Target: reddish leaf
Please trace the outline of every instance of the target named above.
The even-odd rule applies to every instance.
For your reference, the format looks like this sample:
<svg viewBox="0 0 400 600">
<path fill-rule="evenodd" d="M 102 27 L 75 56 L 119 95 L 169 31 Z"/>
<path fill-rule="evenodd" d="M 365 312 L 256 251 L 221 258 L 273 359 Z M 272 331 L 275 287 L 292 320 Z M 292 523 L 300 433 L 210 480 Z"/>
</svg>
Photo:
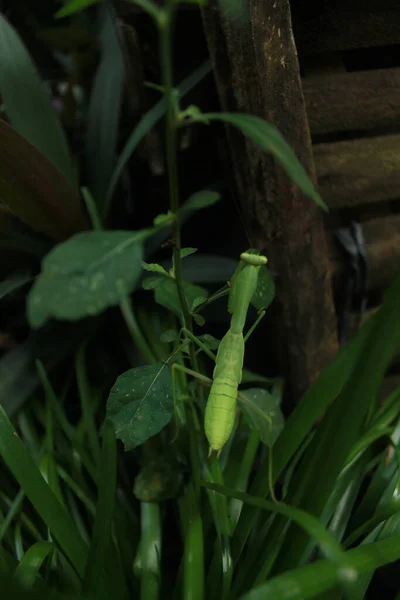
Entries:
<svg viewBox="0 0 400 600">
<path fill-rule="evenodd" d="M 0 118 L 0 197 L 18 218 L 33 229 L 45 233 L 56 241 L 61 241 L 80 231 L 87 229 L 88 223 L 83 211 L 79 196 L 64 176 L 48 159 L 13 128 Z"/>
</svg>

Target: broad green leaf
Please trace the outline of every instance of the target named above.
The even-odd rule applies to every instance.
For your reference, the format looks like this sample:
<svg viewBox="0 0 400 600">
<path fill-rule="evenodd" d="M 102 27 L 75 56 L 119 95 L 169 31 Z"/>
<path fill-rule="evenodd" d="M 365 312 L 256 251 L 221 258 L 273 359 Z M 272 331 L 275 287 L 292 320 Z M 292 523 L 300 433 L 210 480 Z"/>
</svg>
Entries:
<svg viewBox="0 0 400 600">
<path fill-rule="evenodd" d="M 160 340 L 165 343 L 170 343 L 175 341 L 179 338 L 177 331 L 172 329 L 170 329 L 161 333 Z"/>
<path fill-rule="evenodd" d="M 24 587 L 28 588 L 32 587 L 46 558 L 53 552 L 55 546 L 51 543 L 46 541 L 40 541 L 32 545 L 29 549 L 28 549 L 19 563 L 15 572 L 15 577 Z"/>
<path fill-rule="evenodd" d="M 145 136 L 162 117 L 165 111 L 165 101 L 163 99 L 154 105 L 152 109 L 145 114 L 133 131 L 125 145 L 117 162 L 109 185 L 107 194 L 106 211 L 108 210 L 119 180 L 132 154 L 138 145 Z M 190 91 L 207 75 L 211 72 L 211 62 L 207 60 L 190 74 L 187 78 L 184 79 L 178 87 L 180 98 L 182 98 Z"/>
<path fill-rule="evenodd" d="M 272 446 L 284 427 L 284 419 L 281 410 L 277 401 L 267 390 L 260 388 L 253 388 L 240 392 L 239 401 L 242 396 L 252 404 L 241 403 L 241 408 L 246 419 L 251 429 L 258 431 L 261 441 L 268 446 Z M 264 414 L 267 418 L 262 418 Z"/>
<path fill-rule="evenodd" d="M 89 103 L 86 154 L 86 160 L 88 180 L 87 185 L 96 201 L 100 214 L 104 214 L 107 191 L 115 164 L 118 135 L 118 130 L 124 74 L 124 62 L 114 8 L 111 3 L 105 3 L 100 9 L 100 41 L 101 59 L 94 80 Z"/>
<path fill-rule="evenodd" d="M 62 18 L 68 16 L 84 9 L 94 4 L 103 1 L 101 0 L 71 0 L 66 3 L 64 7 L 59 10 L 55 15 L 55 18 Z"/>
<path fill-rule="evenodd" d="M 160 456 L 151 460 L 144 465 L 137 476 L 134 485 L 133 492 L 137 499 L 144 502 L 158 502 L 170 499 L 176 496 L 182 484 L 183 478 L 182 466 L 167 457 Z"/>
<path fill-rule="evenodd" d="M 263 310 L 267 308 L 272 302 L 275 296 L 275 285 L 274 280 L 270 272 L 267 268 L 260 267 L 258 275 L 257 285 L 256 290 L 252 298 L 251 303 L 257 310 Z"/>
<path fill-rule="evenodd" d="M 31 326 L 35 328 L 39 327 L 52 317 L 67 320 L 76 320 L 100 313 L 109 307 L 119 304 L 124 297 L 132 291 L 140 275 L 142 258 L 142 240 L 149 234 L 145 230 L 138 232 L 118 231 L 80 233 L 64 244 L 59 245 L 46 256 L 42 264 L 42 271 L 30 292 L 28 299 L 28 316 Z"/>
<path fill-rule="evenodd" d="M 51 104 L 51 97 L 39 77 L 36 69 L 30 57 L 17 32 L 1 14 L 0 17 L 0 94 L 5 105 L 5 111 L 11 123 L 21 135 L 50 160 L 60 171 L 72 185 L 76 185 L 76 176 L 72 163 L 66 139 L 57 115 Z"/>
<path fill-rule="evenodd" d="M 62 241 L 77 232 L 87 228 L 88 222 L 83 212 L 78 194 L 62 173 L 50 160 L 15 129 L 0 118 L 0 196 L 15 216 L 35 231 L 39 231 L 58 241 Z"/>
<path fill-rule="evenodd" d="M 156 285 L 155 292 L 155 298 L 158 303 L 174 313 L 176 316 L 181 317 L 181 308 L 175 280 L 170 278 L 162 278 L 160 282 Z M 205 289 L 187 282 L 183 282 L 183 287 L 185 295 L 189 308 L 191 308 L 196 300 L 200 297 L 206 299 L 207 295 L 207 291 Z"/>
<path fill-rule="evenodd" d="M 199 249 L 195 248 L 190 248 L 190 247 L 188 248 L 181 248 L 180 251 L 180 255 L 181 259 L 182 259 L 190 255 L 195 253 Z"/>
<path fill-rule="evenodd" d="M 148 290 L 155 289 L 159 284 L 162 280 L 162 278 L 158 276 L 153 276 L 155 277 L 148 277 L 143 280 L 142 285 L 143 289 Z"/>
<path fill-rule="evenodd" d="M 32 281 L 33 277 L 29 274 L 25 272 L 15 272 L 9 277 L 0 283 L 0 300 L 6 296 L 12 293 L 21 287 Z"/>
<path fill-rule="evenodd" d="M 260 146 L 265 151 L 272 155 L 278 161 L 295 184 L 298 185 L 302 192 L 313 200 L 317 205 L 327 211 L 327 208 L 291 147 L 282 136 L 276 127 L 268 123 L 259 117 L 253 115 L 229 113 L 205 113 L 197 116 L 192 120 L 206 123 L 209 121 L 222 121 L 233 125 L 239 129 L 242 133 Z"/>
<path fill-rule="evenodd" d="M 207 190 L 197 192 L 190 197 L 185 203 L 180 210 L 189 211 L 196 210 L 196 211 L 213 205 L 220 200 L 221 196 L 218 192 Z"/>
<path fill-rule="evenodd" d="M 149 263 L 143 262 L 142 264 L 142 268 L 147 271 L 149 272 L 158 273 L 167 277 L 169 277 L 169 275 L 167 271 L 160 265 L 156 263 Z"/>
<path fill-rule="evenodd" d="M 171 378 L 168 366 L 162 362 L 129 370 L 120 376 L 116 381 L 110 393 L 107 404 L 107 415 L 113 423 L 116 431 L 117 438 L 123 442 L 126 450 L 130 450 L 142 444 L 148 439 L 161 431 L 169 422 L 173 413 L 173 399 Z"/>
<path fill-rule="evenodd" d="M 86 547 L 75 527 L 73 520 L 60 503 L 41 475 L 32 457 L 26 450 L 12 424 L 7 417 L 2 407 L 0 407 L 0 453 L 9 469 L 44 522 L 50 530 L 52 535 L 57 541 L 58 545 L 68 558 L 80 576 L 83 575 L 86 558 Z"/>
</svg>

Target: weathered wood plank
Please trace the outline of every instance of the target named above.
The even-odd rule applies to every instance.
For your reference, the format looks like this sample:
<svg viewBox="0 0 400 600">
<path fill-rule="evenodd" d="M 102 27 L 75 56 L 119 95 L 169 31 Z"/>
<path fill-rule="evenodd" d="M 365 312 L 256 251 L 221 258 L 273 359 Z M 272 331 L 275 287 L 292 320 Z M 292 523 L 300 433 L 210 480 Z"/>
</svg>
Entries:
<svg viewBox="0 0 400 600">
<path fill-rule="evenodd" d="M 227 150 L 232 168 L 232 177 L 252 234 L 253 246 L 260 248 L 267 247 L 271 266 L 277 274 L 277 298 L 274 303 L 282 370 L 286 380 L 288 395 L 285 401 L 293 405 L 297 402 L 311 381 L 337 350 L 336 327 L 328 269 L 326 242 L 320 210 L 294 186 L 275 161 L 231 128 L 227 128 L 228 144 Z M 276 125 L 292 146 L 310 174 L 314 175 L 310 137 L 300 79 L 296 50 L 292 33 L 288 0 L 251 0 L 249 5 L 250 17 L 248 22 L 240 25 L 231 23 L 214 5 L 203 9 L 203 20 L 221 103 L 224 110 L 248 113 L 259 116 Z M 271 338 L 271 331 L 265 334 Z"/>
<path fill-rule="evenodd" d="M 341 51 L 360 48 L 398 44 L 400 39 L 400 28 L 399 5 L 398 0 L 302 0 L 292 2 L 293 27 L 297 47 L 300 54 L 306 55 L 329 51 Z"/>
<path fill-rule="evenodd" d="M 320 74 L 312 77 L 305 77 L 302 81 L 310 128 L 312 135 L 323 134 L 339 131 L 348 131 L 367 130 L 395 125 L 400 125 L 400 69 L 393 68 L 351 73 Z"/>
<path fill-rule="evenodd" d="M 316 144 L 313 148 L 319 187 L 322 196 L 329 207 L 334 208 L 353 207 L 359 205 L 383 202 L 400 197 L 400 134 L 329 143 Z"/>
</svg>

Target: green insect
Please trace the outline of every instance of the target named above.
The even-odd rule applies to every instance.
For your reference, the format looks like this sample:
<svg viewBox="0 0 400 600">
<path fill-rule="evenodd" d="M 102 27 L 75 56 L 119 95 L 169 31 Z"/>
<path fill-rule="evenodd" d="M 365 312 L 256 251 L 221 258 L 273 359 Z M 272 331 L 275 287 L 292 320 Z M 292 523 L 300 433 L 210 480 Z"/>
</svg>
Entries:
<svg viewBox="0 0 400 600">
<path fill-rule="evenodd" d="M 241 254 L 241 261 L 238 266 L 232 280 L 228 306 L 228 311 L 232 314 L 230 328 L 221 341 L 218 350 L 211 388 L 205 412 L 205 431 L 210 447 L 210 452 L 215 451 L 219 453 L 230 437 L 234 426 L 238 391 L 238 387 L 241 382 L 244 356 L 244 343 L 243 331 L 249 306 L 257 286 L 259 268 L 267 264 L 267 257 L 249 251 Z"/>
</svg>

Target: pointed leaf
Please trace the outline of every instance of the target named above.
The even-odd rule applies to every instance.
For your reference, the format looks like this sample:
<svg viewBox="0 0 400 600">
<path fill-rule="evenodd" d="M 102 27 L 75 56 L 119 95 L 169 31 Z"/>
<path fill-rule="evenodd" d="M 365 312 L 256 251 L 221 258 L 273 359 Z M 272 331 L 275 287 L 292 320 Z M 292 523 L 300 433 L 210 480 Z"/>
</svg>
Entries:
<svg viewBox="0 0 400 600">
<path fill-rule="evenodd" d="M 213 205 L 220 200 L 221 196 L 218 192 L 208 190 L 204 190 L 196 193 L 191 196 L 186 202 L 182 209 L 186 211 L 191 210 L 199 210 L 206 207 Z"/>
<path fill-rule="evenodd" d="M 277 128 L 258 117 L 253 115 L 229 113 L 209 113 L 200 115 L 194 120 L 205 122 L 212 120 L 217 120 L 234 125 L 246 136 L 256 143 L 265 151 L 272 155 L 278 161 L 295 184 L 320 207 L 327 211 L 327 207 L 316 190 L 311 180 L 293 150 L 280 133 Z"/>
<path fill-rule="evenodd" d="M 27 273 L 23 272 L 15 272 L 9 277 L 0 283 L 0 300 L 6 296 L 12 293 L 21 287 L 22 287 L 28 283 L 33 279 L 33 276 Z"/>
<path fill-rule="evenodd" d="M 88 226 L 87 219 L 84 215 L 78 195 L 62 173 L 50 162 L 47 157 L 30 143 L 12 127 L 0 118 L 0 195 L 2 199 L 16 216 L 27 225 L 37 231 L 43 232 L 59 242 Z"/>
<path fill-rule="evenodd" d="M 136 232 L 122 231 L 109 231 L 107 232 L 89 232 L 76 235 L 69 241 L 59 245 L 45 257 L 42 266 L 42 272 L 32 288 L 28 298 L 28 318 L 32 327 L 38 328 L 51 317 L 69 320 L 77 320 L 87 316 L 99 314 L 107 308 L 118 304 L 128 294 L 132 291 L 140 274 L 142 257 L 142 241 L 147 231 Z"/>
<path fill-rule="evenodd" d="M 64 7 L 59 10 L 55 15 L 55 18 L 62 18 L 68 16 L 86 8 L 92 5 L 101 1 L 102 0 L 71 0 L 66 3 Z"/>
<path fill-rule="evenodd" d="M 272 446 L 284 427 L 284 419 L 279 405 L 277 401 L 267 390 L 260 388 L 253 388 L 240 392 L 239 401 L 242 396 L 249 401 L 249 404 L 241 402 L 241 408 L 248 424 L 251 429 L 258 431 L 261 441 L 268 446 Z M 263 419 L 262 413 L 267 417 Z"/>
<path fill-rule="evenodd" d="M 52 543 L 45 541 L 39 541 L 31 546 L 26 552 L 16 568 L 15 575 L 16 579 L 26 588 L 32 587 L 38 575 L 43 563 L 49 555 L 54 550 L 54 546 Z"/>
<path fill-rule="evenodd" d="M 251 304 L 258 310 L 265 310 L 272 302 L 275 296 L 275 283 L 273 278 L 269 270 L 265 267 L 260 267 L 258 275 L 257 284 L 256 290 L 251 300 Z"/>
<path fill-rule="evenodd" d="M 5 111 L 10 121 L 17 131 L 50 160 L 66 178 L 70 184 L 76 185 L 76 177 L 69 152 L 67 142 L 58 117 L 51 103 L 51 96 L 40 79 L 33 63 L 17 32 L 1 14 L 0 16 L 0 94 L 5 105 Z"/>
<path fill-rule="evenodd" d="M 163 278 L 157 285 L 155 289 L 155 298 L 158 303 L 174 313 L 176 316 L 180 317 L 181 313 L 181 308 L 175 280 L 171 278 Z M 207 295 L 207 291 L 199 286 L 196 286 L 187 282 L 183 282 L 184 293 L 189 307 L 192 307 L 194 302 L 200 297 L 206 299 Z"/>
<path fill-rule="evenodd" d="M 188 256 L 197 252 L 197 248 L 181 248 L 180 251 L 180 255 L 181 259 L 182 259 Z"/>
<path fill-rule="evenodd" d="M 130 450 L 142 444 L 148 439 L 161 431 L 169 422 L 173 413 L 173 399 L 171 378 L 168 366 L 162 362 L 129 370 L 120 376 L 116 381 L 110 393 L 107 404 L 107 415 L 114 424 L 117 438 L 123 442 L 126 450 Z"/>
<path fill-rule="evenodd" d="M 160 265 L 156 263 L 147 263 L 143 262 L 142 264 L 142 268 L 147 271 L 150 272 L 158 273 L 165 276 L 169 277 L 169 275 L 167 271 Z"/>
</svg>

